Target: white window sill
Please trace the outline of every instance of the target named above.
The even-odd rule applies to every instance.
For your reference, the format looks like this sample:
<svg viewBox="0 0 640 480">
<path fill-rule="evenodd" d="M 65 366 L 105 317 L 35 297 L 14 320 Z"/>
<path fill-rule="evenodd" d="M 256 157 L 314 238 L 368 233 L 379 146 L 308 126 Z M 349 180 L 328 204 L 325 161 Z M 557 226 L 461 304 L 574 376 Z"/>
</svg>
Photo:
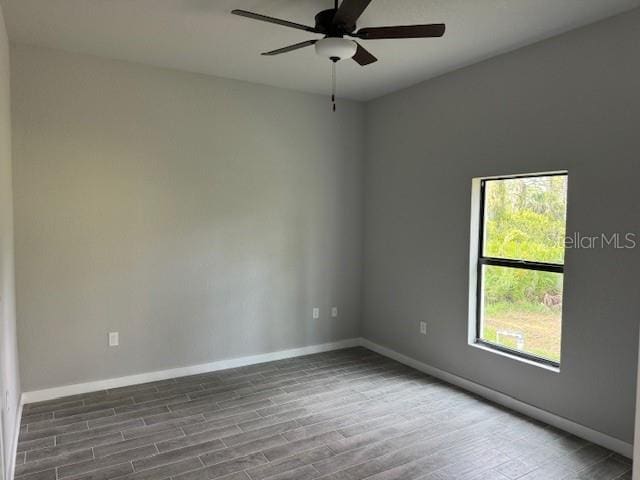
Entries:
<svg viewBox="0 0 640 480">
<path fill-rule="evenodd" d="M 556 367 L 529 359 L 498 350 L 482 344 L 474 342 L 470 342 L 469 345 L 475 348 L 482 350 L 520 362 L 546 370 L 553 373 L 560 373 L 560 368 Z"/>
</svg>

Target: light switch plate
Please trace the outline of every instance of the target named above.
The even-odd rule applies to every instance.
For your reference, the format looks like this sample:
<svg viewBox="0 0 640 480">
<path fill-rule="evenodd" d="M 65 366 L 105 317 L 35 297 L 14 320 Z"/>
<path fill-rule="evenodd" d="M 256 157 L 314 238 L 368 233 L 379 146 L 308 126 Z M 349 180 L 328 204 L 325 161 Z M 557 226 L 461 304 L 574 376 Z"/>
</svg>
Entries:
<svg viewBox="0 0 640 480">
<path fill-rule="evenodd" d="M 110 332 L 109 335 L 109 346 L 111 347 L 120 345 L 119 344 L 119 332 Z"/>
</svg>

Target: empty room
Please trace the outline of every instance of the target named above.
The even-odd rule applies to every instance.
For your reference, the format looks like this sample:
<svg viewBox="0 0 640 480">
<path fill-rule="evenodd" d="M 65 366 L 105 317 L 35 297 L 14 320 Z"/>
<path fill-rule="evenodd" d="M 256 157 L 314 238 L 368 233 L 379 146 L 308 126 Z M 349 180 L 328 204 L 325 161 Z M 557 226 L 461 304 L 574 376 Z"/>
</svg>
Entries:
<svg viewBox="0 0 640 480">
<path fill-rule="evenodd" d="M 640 411 L 638 374 L 640 303 L 640 0 L 0 0 L 0 480 L 640 480 Z"/>
</svg>

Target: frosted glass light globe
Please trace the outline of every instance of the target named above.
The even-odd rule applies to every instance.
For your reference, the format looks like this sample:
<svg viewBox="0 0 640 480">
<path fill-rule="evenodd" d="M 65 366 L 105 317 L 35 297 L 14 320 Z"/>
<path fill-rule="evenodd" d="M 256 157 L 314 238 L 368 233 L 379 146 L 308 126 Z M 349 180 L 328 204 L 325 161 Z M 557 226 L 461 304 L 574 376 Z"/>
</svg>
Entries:
<svg viewBox="0 0 640 480">
<path fill-rule="evenodd" d="M 319 40 L 315 45 L 315 50 L 318 55 L 332 59 L 336 58 L 341 60 L 351 58 L 354 56 L 357 50 L 357 44 L 352 40 L 341 38 L 330 37 Z"/>
</svg>

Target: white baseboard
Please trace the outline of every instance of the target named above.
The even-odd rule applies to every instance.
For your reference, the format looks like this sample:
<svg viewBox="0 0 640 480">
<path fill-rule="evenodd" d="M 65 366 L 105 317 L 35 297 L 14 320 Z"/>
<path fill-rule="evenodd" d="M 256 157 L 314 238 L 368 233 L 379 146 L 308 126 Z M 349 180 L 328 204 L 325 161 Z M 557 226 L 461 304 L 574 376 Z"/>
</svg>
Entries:
<svg viewBox="0 0 640 480">
<path fill-rule="evenodd" d="M 534 406 L 466 379 L 436 368 L 363 338 L 355 338 L 335 342 L 218 361 L 210 363 L 134 375 L 22 393 L 20 412 L 23 404 L 54 399 L 70 395 L 79 394 L 196 374 L 210 372 L 299 356 L 358 346 L 364 347 L 480 396 L 494 402 L 602 446 L 629 458 L 632 457 L 633 448 L 630 444 Z M 13 448 L 17 448 L 18 427 Z M 14 468 L 15 454 L 11 460 Z"/>
<path fill-rule="evenodd" d="M 560 429 L 625 456 L 631 458 L 633 454 L 633 446 L 630 444 L 562 417 L 528 404 L 524 402 L 471 381 L 431 366 L 407 356 L 363 338 L 360 344 L 373 351 L 407 365 L 446 382 L 478 395 L 491 401 Z"/>
<path fill-rule="evenodd" d="M 354 338 L 334 342 L 250 356 L 222 360 L 210 363 L 133 375 L 64 386 L 22 393 L 22 404 L 45 401 L 72 395 L 92 392 L 107 389 L 127 386 L 185 376 L 216 371 L 300 356 L 352 347 L 360 345 L 360 338 Z"/>
<path fill-rule="evenodd" d="M 20 400 L 18 408 L 14 435 L 12 441 L 13 442 L 10 449 L 10 457 L 7 461 L 9 462 L 8 472 L 8 476 L 7 480 L 13 480 L 15 475 L 16 461 L 18 444 L 20 431 L 20 427 L 23 407 L 23 402 Z"/>
</svg>

